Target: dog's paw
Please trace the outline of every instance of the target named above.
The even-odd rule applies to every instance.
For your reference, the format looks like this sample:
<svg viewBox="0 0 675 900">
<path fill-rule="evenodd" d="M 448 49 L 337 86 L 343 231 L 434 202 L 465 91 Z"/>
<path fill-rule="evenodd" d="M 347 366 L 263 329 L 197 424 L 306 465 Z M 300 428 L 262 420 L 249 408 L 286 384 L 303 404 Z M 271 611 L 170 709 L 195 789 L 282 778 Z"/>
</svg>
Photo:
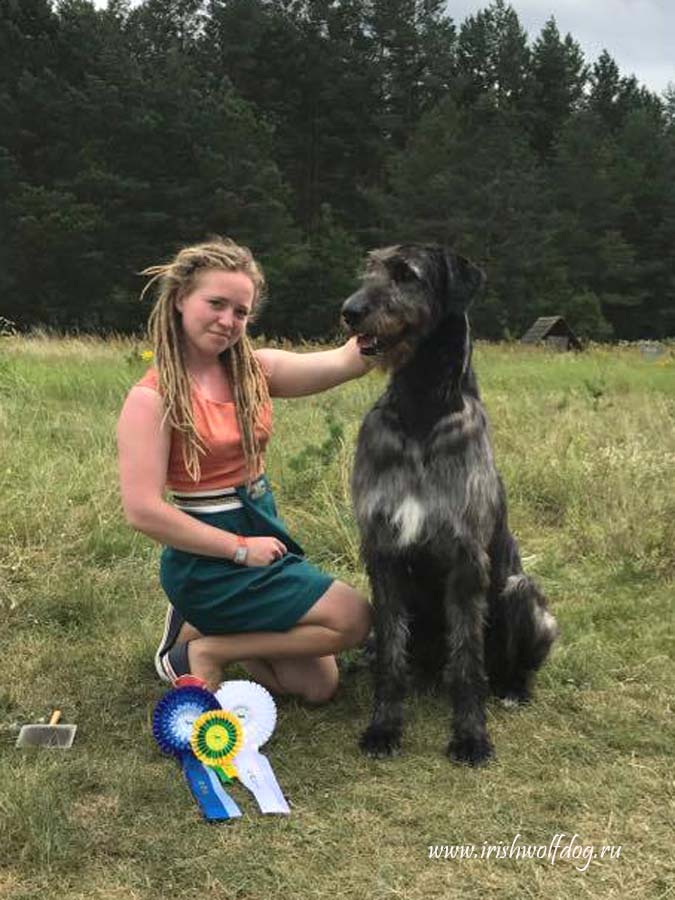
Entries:
<svg viewBox="0 0 675 900">
<path fill-rule="evenodd" d="M 519 707 L 527 705 L 531 699 L 529 690 L 525 688 L 515 691 L 505 692 L 498 697 L 499 703 L 504 709 L 511 710 L 517 709 Z"/>
<path fill-rule="evenodd" d="M 400 729 L 370 725 L 363 733 L 359 742 L 359 746 L 364 753 L 372 758 L 388 758 L 399 754 L 401 747 L 401 733 Z"/>
<path fill-rule="evenodd" d="M 453 738 L 450 742 L 447 749 L 448 754 L 452 761 L 473 766 L 480 766 L 486 764 L 490 758 L 494 757 L 494 748 L 488 736 L 484 736 L 474 737 Z"/>
</svg>

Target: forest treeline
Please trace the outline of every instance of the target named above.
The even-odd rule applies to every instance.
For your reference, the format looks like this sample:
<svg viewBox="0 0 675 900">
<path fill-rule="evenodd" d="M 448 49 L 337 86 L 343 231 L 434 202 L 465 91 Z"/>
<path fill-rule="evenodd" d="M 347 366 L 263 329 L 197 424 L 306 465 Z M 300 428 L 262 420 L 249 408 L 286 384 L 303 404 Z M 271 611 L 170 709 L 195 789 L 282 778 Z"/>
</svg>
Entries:
<svg viewBox="0 0 675 900">
<path fill-rule="evenodd" d="M 249 244 L 265 265 L 271 293 L 257 326 L 268 335 L 321 338 L 335 333 L 341 300 L 350 292 L 365 251 L 378 245 L 418 240 L 448 243 L 486 268 L 487 291 L 473 309 L 474 330 L 486 339 L 520 335 L 538 315 L 562 314 L 580 335 L 604 340 L 675 336 L 675 87 L 658 96 L 621 71 L 609 53 L 588 61 L 572 35 L 562 36 L 553 17 L 531 41 L 510 4 L 497 0 L 460 23 L 451 18 L 453 4 L 435 0 L 148 0 L 133 8 L 127 0 L 110 0 L 105 10 L 85 0 L 0 0 L 0 314 L 24 328 L 41 324 L 61 329 L 133 332 L 147 319 L 148 303 L 139 304 L 140 269 L 166 259 L 180 245 L 217 233 Z"/>
</svg>

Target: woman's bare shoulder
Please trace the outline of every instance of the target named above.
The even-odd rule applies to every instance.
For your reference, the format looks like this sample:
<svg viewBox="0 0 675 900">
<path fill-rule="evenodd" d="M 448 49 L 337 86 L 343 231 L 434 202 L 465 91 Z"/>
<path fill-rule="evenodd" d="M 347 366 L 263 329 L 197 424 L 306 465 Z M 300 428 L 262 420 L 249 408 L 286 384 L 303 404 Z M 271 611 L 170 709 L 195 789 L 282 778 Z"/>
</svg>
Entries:
<svg viewBox="0 0 675 900">
<path fill-rule="evenodd" d="M 154 425 L 160 421 L 163 415 L 164 409 L 162 398 L 157 388 L 149 385 L 136 383 L 128 392 L 119 417 L 119 426 L 124 427 L 128 426 L 133 428 L 148 424 Z"/>
<path fill-rule="evenodd" d="M 260 348 L 254 351 L 254 354 L 263 371 L 266 378 L 269 382 L 272 376 L 276 360 L 280 351 L 273 348 Z"/>
</svg>

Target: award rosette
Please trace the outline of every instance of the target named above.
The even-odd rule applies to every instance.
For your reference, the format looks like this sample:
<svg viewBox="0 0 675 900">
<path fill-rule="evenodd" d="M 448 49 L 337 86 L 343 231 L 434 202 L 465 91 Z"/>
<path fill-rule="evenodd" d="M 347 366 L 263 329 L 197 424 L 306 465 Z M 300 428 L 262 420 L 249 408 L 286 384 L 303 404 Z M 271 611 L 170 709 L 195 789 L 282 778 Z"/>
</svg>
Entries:
<svg viewBox="0 0 675 900">
<path fill-rule="evenodd" d="M 232 761 L 243 745 L 243 729 L 238 717 L 231 712 L 220 709 L 204 713 L 195 720 L 190 739 L 191 747 L 197 759 L 214 770 L 225 783 L 231 783 L 237 775 L 236 769 Z"/>
<path fill-rule="evenodd" d="M 168 691 L 156 705 L 153 715 L 153 734 L 158 745 L 163 752 L 173 755 L 180 761 L 183 772 L 191 791 L 205 818 L 210 821 L 224 820 L 240 816 L 241 812 L 232 799 L 226 794 L 215 773 L 201 763 L 193 753 L 190 741 L 195 721 L 205 713 L 219 709 L 219 703 L 213 694 L 204 688 L 193 686 L 187 686 Z"/>
<path fill-rule="evenodd" d="M 272 735 L 276 722 L 276 706 L 270 693 L 260 685 L 246 680 L 224 681 L 216 692 L 215 696 L 223 709 L 233 714 L 243 729 L 243 743 L 232 762 L 239 780 L 254 796 L 262 813 L 290 814 L 290 809 L 267 758 L 260 753 L 259 749 Z"/>
</svg>

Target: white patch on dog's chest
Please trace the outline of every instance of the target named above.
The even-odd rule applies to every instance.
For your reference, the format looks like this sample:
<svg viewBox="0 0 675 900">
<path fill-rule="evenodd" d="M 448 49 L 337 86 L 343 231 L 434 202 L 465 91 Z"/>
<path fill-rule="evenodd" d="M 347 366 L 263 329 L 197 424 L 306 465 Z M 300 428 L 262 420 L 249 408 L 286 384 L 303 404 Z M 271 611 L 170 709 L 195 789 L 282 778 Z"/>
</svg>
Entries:
<svg viewBox="0 0 675 900">
<path fill-rule="evenodd" d="M 372 489 L 357 499 L 355 507 L 357 518 L 363 527 L 369 527 L 375 517 L 382 517 L 384 521 L 379 527 L 392 528 L 392 540 L 400 547 L 408 546 L 421 538 L 426 517 L 428 513 L 422 501 L 413 495 L 397 491 L 395 484 L 391 484 L 388 489 Z"/>
<path fill-rule="evenodd" d="M 411 496 L 407 496 L 394 511 L 390 518 L 392 523 L 398 527 L 398 545 L 405 546 L 412 543 L 418 538 L 421 533 L 424 521 L 424 507 L 418 500 Z"/>
</svg>

